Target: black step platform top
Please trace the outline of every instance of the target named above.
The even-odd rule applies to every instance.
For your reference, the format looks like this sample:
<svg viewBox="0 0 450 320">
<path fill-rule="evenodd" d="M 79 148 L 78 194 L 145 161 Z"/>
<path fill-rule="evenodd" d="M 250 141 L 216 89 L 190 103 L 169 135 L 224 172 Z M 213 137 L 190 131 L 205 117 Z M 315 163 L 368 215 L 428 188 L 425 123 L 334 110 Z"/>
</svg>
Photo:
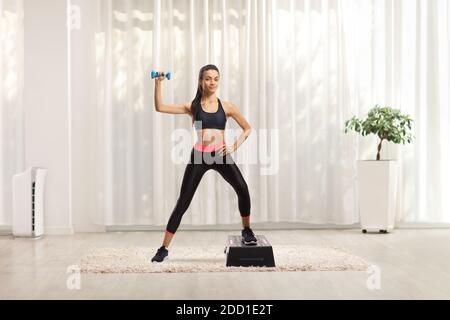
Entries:
<svg viewBox="0 0 450 320">
<path fill-rule="evenodd" d="M 243 243 L 242 238 L 241 236 L 235 235 L 232 235 L 228 236 L 228 241 L 227 246 L 238 247 L 247 247 L 245 248 L 254 247 L 271 247 L 270 243 L 268 241 L 264 235 L 255 235 L 255 236 L 257 240 L 257 244 L 255 245 L 247 245 Z"/>
<path fill-rule="evenodd" d="M 243 243 L 241 236 L 233 235 L 228 236 L 227 245 L 225 249 L 226 257 L 226 266 L 242 266 L 247 267 L 251 266 L 262 267 L 275 267 L 274 257 L 272 247 L 264 235 L 254 235 L 257 239 L 257 245 L 247 245 Z"/>
</svg>

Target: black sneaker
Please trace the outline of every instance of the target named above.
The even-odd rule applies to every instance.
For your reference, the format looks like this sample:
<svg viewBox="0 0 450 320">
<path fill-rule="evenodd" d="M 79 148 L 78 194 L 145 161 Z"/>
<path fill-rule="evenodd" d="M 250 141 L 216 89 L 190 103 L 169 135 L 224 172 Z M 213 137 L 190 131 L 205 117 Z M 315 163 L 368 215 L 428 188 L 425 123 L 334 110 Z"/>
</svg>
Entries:
<svg viewBox="0 0 450 320">
<path fill-rule="evenodd" d="M 163 246 L 161 246 L 157 251 L 157 252 L 154 257 L 153 257 L 151 261 L 154 262 L 162 262 L 166 259 L 168 259 L 168 250 Z"/>
<path fill-rule="evenodd" d="M 242 231 L 242 242 L 246 245 L 256 245 L 257 243 L 257 239 L 254 234 L 251 228 L 247 227 L 245 227 Z"/>
</svg>

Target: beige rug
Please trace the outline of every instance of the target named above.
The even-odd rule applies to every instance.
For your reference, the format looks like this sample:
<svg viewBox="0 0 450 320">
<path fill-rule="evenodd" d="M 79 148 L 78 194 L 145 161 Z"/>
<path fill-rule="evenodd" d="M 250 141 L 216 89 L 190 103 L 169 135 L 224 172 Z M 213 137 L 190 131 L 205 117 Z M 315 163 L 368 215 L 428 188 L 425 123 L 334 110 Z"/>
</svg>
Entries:
<svg viewBox="0 0 450 320">
<path fill-rule="evenodd" d="M 186 247 L 171 247 L 169 254 L 169 259 L 161 263 L 151 263 L 151 259 L 155 253 L 155 249 L 146 247 L 102 248 L 91 249 L 86 255 L 81 258 L 79 265 L 81 272 L 86 273 L 188 273 L 215 272 L 268 272 L 277 271 L 281 272 L 292 271 L 366 271 L 370 264 L 364 260 L 343 249 L 335 247 L 315 246 L 273 246 L 276 268 L 262 267 L 225 267 L 225 261 L 224 246 Z"/>
</svg>

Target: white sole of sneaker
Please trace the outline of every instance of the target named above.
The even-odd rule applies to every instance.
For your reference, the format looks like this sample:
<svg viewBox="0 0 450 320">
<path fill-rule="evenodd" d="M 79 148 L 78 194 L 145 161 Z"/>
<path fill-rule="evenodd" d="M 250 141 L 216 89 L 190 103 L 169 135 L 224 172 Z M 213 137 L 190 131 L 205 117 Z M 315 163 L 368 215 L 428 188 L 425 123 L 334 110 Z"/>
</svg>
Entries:
<svg viewBox="0 0 450 320">
<path fill-rule="evenodd" d="M 169 260 L 169 256 L 167 256 L 163 259 L 164 260 L 160 262 L 156 261 L 150 261 L 153 263 L 162 263 L 167 260 Z"/>
</svg>

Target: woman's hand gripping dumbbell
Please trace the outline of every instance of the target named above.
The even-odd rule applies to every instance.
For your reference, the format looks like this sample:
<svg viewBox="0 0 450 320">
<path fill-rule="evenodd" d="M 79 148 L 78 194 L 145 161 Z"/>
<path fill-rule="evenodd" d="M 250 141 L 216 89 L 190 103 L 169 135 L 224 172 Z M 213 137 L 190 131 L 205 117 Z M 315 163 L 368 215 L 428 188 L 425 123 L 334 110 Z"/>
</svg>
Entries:
<svg viewBox="0 0 450 320">
<path fill-rule="evenodd" d="M 162 81 L 163 80 L 166 78 L 169 80 L 171 79 L 171 72 L 166 72 L 168 73 L 162 72 L 158 72 L 153 70 L 152 69 L 151 74 L 152 79 L 157 78 Z"/>
</svg>

